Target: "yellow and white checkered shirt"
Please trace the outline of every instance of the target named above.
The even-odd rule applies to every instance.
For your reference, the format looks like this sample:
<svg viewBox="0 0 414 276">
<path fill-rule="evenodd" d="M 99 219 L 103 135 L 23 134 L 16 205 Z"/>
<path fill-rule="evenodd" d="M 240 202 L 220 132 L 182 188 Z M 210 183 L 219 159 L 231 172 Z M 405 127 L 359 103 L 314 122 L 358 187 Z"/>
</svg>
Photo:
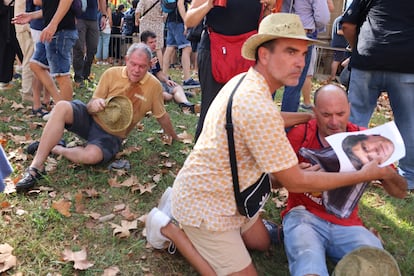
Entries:
<svg viewBox="0 0 414 276">
<path fill-rule="evenodd" d="M 172 209 L 175 219 L 184 225 L 199 227 L 203 221 L 209 231 L 225 231 L 238 228 L 247 220 L 237 212 L 234 195 L 228 148 L 227 135 L 225 127 L 225 115 L 229 97 L 235 86 L 242 75 L 239 75 L 228 82 L 219 93 L 211 105 L 207 114 L 201 134 L 193 150 L 187 158 L 174 183 L 172 202 Z M 255 182 L 263 172 L 275 172 L 289 168 L 297 164 L 297 158 L 286 137 L 283 120 L 277 107 L 272 100 L 270 90 L 264 77 L 251 67 L 235 94 L 233 100 L 232 116 L 240 189 L 242 191 Z"/>
</svg>

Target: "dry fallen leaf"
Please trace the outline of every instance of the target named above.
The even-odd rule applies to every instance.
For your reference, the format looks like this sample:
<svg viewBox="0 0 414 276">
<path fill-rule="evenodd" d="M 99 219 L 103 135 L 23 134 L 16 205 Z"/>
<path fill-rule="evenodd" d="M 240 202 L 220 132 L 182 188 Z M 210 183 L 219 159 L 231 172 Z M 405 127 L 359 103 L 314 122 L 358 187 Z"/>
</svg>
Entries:
<svg viewBox="0 0 414 276">
<path fill-rule="evenodd" d="M 162 134 L 161 137 L 161 142 L 165 145 L 172 145 L 173 139 L 171 135 L 167 134 Z"/>
<path fill-rule="evenodd" d="M 122 204 L 115 205 L 113 209 L 113 212 L 119 212 L 125 209 L 126 207 L 126 205 L 122 203 Z"/>
<path fill-rule="evenodd" d="M 108 179 L 108 183 L 111 187 L 118 188 L 122 187 L 122 186 L 118 181 L 116 177 L 114 178 L 110 178 Z"/>
<path fill-rule="evenodd" d="M 94 264 L 88 261 L 87 258 L 87 253 L 85 248 L 84 248 L 80 251 L 78 251 L 74 252 L 67 248 L 63 251 L 62 256 L 63 260 L 68 262 L 69 261 L 73 261 L 74 263 L 74 268 L 80 270 L 85 270 L 93 266 Z"/>
<path fill-rule="evenodd" d="M 180 140 L 185 144 L 192 144 L 193 142 L 193 136 L 185 131 L 183 131 L 183 132 L 177 135 Z"/>
<path fill-rule="evenodd" d="M 114 227 L 113 235 L 121 238 L 125 238 L 130 236 L 130 231 L 128 230 L 137 229 L 137 220 L 129 221 L 125 220 L 121 220 L 121 225 L 113 224 L 115 223 L 110 223 L 113 229 Z"/>
<path fill-rule="evenodd" d="M 75 209 L 76 213 L 83 213 L 85 209 L 85 207 L 83 203 L 83 196 L 81 191 L 80 191 L 75 194 Z"/>
<path fill-rule="evenodd" d="M 109 267 L 105 269 L 104 270 L 103 276 L 115 276 L 119 274 L 120 272 L 120 268 L 119 270 L 118 266 L 112 266 L 110 267 Z"/>
<path fill-rule="evenodd" d="M 152 187 L 153 189 L 156 185 L 148 183 L 147 183 L 143 185 L 139 184 L 138 187 L 139 191 L 140 189 L 140 194 L 142 194 L 146 192 L 152 193 Z"/>
<path fill-rule="evenodd" d="M 133 175 L 130 177 L 120 184 L 120 185 L 125 187 L 129 187 L 139 184 L 139 182 L 137 176 Z"/>
<path fill-rule="evenodd" d="M 71 206 L 71 202 L 67 200 L 63 199 L 62 199 L 58 201 L 54 201 L 52 204 L 52 208 L 56 209 L 58 212 L 67 217 L 70 217 L 71 215 L 70 211 L 69 210 Z"/>
<path fill-rule="evenodd" d="M 120 213 L 125 219 L 130 221 L 136 219 L 137 215 L 131 212 L 129 208 L 129 206 L 125 206 L 127 207 Z"/>
<path fill-rule="evenodd" d="M 17 259 L 13 254 L 12 256 L 13 246 L 12 248 L 9 244 L 5 243 L 0 245 L 0 272 L 4 272 L 17 265 Z"/>
</svg>

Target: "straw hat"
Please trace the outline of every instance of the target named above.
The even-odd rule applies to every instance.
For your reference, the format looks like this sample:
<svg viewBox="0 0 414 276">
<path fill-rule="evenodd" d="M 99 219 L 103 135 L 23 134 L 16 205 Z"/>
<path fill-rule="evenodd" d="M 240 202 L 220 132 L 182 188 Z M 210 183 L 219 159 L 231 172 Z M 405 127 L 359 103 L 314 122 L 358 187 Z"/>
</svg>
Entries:
<svg viewBox="0 0 414 276">
<path fill-rule="evenodd" d="M 96 113 L 101 122 L 105 125 L 106 128 L 113 132 L 118 132 L 123 131 L 128 128 L 128 127 L 132 121 L 133 113 L 133 108 L 132 103 L 129 98 L 125 96 L 120 95 L 118 96 L 114 96 L 106 99 L 106 105 L 104 110 L 100 112 Z"/>
<path fill-rule="evenodd" d="M 382 249 L 377 248 L 368 246 L 363 246 L 349 253 L 342 258 L 338 263 L 332 275 L 335 276 L 379 276 L 377 275 L 386 276 L 400 276 L 401 274 L 398 265 L 396 261 L 391 254 L 386 251 Z"/>
<path fill-rule="evenodd" d="M 299 16 L 295 14 L 285 13 L 274 13 L 265 17 L 260 23 L 258 33 L 248 38 L 245 42 L 242 47 L 242 56 L 249 60 L 255 60 L 255 54 L 257 47 L 267 41 L 279 38 L 289 38 L 309 41 L 311 45 L 312 44 L 324 44 L 324 42 L 317 40 L 311 39 L 306 36 L 305 30 L 302 24 Z"/>
</svg>

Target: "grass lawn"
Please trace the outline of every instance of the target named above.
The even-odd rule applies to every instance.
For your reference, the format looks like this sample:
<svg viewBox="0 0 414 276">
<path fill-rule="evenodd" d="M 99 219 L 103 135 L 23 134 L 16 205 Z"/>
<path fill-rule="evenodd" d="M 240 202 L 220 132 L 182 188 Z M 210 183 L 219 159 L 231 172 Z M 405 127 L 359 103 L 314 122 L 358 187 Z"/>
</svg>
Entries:
<svg viewBox="0 0 414 276">
<path fill-rule="evenodd" d="M 14 248 L 11 254 L 17 257 L 17 264 L 3 275 L 85 275 L 111 275 L 119 270 L 119 275 L 197 275 L 179 253 L 171 255 L 164 251 L 155 250 L 146 244 L 143 219 L 146 213 L 156 206 L 163 191 L 172 184 L 176 175 L 193 146 L 191 143 L 176 143 L 167 146 L 161 141 L 160 127 L 154 118 L 149 117 L 143 119 L 142 124 L 134 130 L 126 140 L 118 159 L 127 159 L 131 165 L 131 170 L 108 170 L 107 166 L 86 166 L 74 164 L 56 156 L 50 156 L 47 162 L 48 176 L 37 185 L 35 190 L 27 194 L 0 194 L 0 244 L 8 244 Z M 405 200 L 398 200 L 387 196 L 379 186 L 371 185 L 363 197 L 360 206 L 360 213 L 367 227 L 374 227 L 383 239 L 385 248 L 397 259 L 403 275 L 412 275 L 414 271 L 414 197 L 411 193 Z M 0 139 L 14 169 L 8 183 L 15 182 L 34 157 L 25 153 L 28 143 L 39 139 L 45 121 L 31 115 L 31 106 L 22 105 L 18 88 L 0 92 Z M 266 253 L 251 252 L 260 275 L 289 275 L 286 256 L 282 247 L 273 247 Z M 167 103 L 166 107 L 171 117 L 177 133 L 194 134 L 198 116 L 183 113 L 175 103 Z M 392 118 L 386 103 L 379 106 L 371 125 L 384 123 Z M 263 217 L 280 222 L 280 209 L 273 203 L 268 203 Z M 90 83 L 87 87 L 75 90 L 75 98 L 88 102 L 95 86 Z M 67 142 L 72 144 L 80 142 L 70 132 L 63 135 Z M 181 84 L 181 73 L 172 69 L 170 74 Z M 284 195 L 275 190 L 273 202 L 279 203 Z M 104 67 L 93 66 L 93 71 L 98 79 Z M 69 253 L 86 250 L 86 259 Z M 201 99 L 198 93 L 191 101 L 196 102 Z M 277 101 L 281 100 L 279 91 Z"/>
</svg>

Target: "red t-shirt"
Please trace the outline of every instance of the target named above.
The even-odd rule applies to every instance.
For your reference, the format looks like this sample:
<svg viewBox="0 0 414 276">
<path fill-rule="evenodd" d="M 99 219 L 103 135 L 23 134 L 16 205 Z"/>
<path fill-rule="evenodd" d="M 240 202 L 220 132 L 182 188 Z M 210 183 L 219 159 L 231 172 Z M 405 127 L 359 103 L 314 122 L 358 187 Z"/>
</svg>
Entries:
<svg viewBox="0 0 414 276">
<path fill-rule="evenodd" d="M 353 225 L 363 225 L 362 221 L 358 215 L 358 206 L 356 207 L 348 218 L 339 218 L 332 214 L 328 213 L 322 203 L 322 192 L 302 193 L 293 193 L 289 192 L 288 202 L 285 210 L 281 214 L 283 218 L 293 207 L 302 205 L 311 213 L 325 220 L 338 225 L 350 226 Z M 315 118 L 306 124 L 302 124 L 291 129 L 287 135 L 290 142 L 294 150 L 298 156 L 299 162 L 310 162 L 298 154 L 300 148 L 303 147 L 311 149 L 319 149 L 323 148 L 317 134 L 317 124 Z M 363 129 L 351 123 L 347 123 L 347 132 L 359 131 Z"/>
</svg>

